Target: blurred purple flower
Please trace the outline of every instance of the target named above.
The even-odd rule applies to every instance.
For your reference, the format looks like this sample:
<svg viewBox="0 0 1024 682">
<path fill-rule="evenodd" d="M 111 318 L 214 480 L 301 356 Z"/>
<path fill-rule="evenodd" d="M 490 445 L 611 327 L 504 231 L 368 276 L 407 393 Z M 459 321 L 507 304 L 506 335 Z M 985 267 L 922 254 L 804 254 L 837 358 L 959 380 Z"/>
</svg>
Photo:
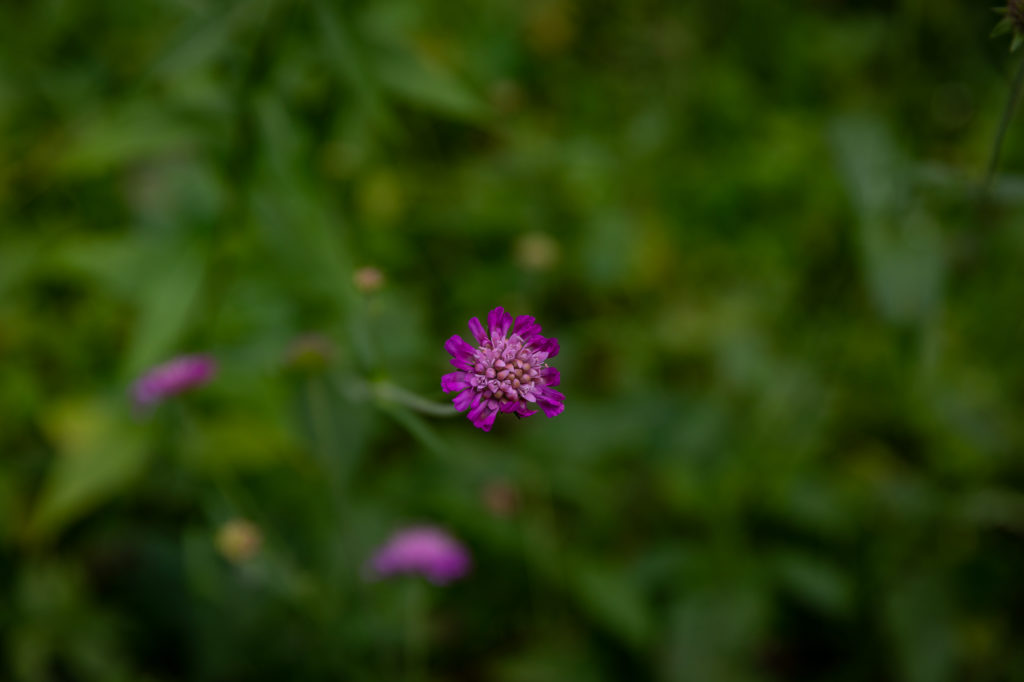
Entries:
<svg viewBox="0 0 1024 682">
<path fill-rule="evenodd" d="M 419 574 L 435 584 L 443 585 L 463 577 L 471 568 L 472 562 L 468 551 L 462 544 L 441 528 L 427 525 L 408 527 L 397 532 L 375 552 L 368 564 L 371 572 L 380 578 L 403 574 Z"/>
<path fill-rule="evenodd" d="M 136 403 L 142 406 L 152 406 L 169 397 L 206 383 L 212 379 L 217 369 L 216 361 L 212 356 L 201 354 L 180 356 L 151 369 L 135 382 L 132 392 Z"/>
<path fill-rule="evenodd" d="M 456 334 L 445 343 L 445 349 L 452 355 L 451 364 L 459 370 L 442 376 L 441 387 L 446 392 L 459 392 L 452 400 L 458 411 L 469 410 L 468 417 L 475 427 L 490 432 L 498 412 L 514 412 L 522 418 L 536 414 L 538 406 L 549 418 L 564 412 L 564 394 L 553 389 L 560 381 L 559 371 L 546 363 L 559 352 L 558 340 L 540 336 L 541 327 L 532 316 L 520 315 L 515 320 L 499 306 L 488 315 L 489 334 L 476 316 L 469 321 L 469 327 L 479 346 L 473 347 Z"/>
</svg>

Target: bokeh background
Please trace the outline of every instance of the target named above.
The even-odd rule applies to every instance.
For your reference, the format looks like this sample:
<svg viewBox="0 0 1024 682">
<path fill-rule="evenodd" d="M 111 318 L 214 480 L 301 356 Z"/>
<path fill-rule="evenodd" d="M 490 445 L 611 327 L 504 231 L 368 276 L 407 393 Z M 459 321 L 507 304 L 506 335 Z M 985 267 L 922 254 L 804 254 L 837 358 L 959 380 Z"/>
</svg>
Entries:
<svg viewBox="0 0 1024 682">
<path fill-rule="evenodd" d="M 0 3 L 0 679 L 14 682 L 240 680 L 733 681 L 777 680 L 1024 681 L 1024 277 L 1024 120 L 1010 118 L 999 171 L 986 192 L 981 185 L 1016 66 L 987 3 L 946 0 L 660 1 L 554 0 L 141 0 L 137 1 Z M 567 411 L 556 419 L 501 417 L 491 434 L 443 411 L 444 339 L 496 306 L 533 316 L 558 340 Z M 474 553 L 474 573 L 444 588 L 408 579 L 369 581 L 364 562 L 395 529 L 421 521 L 445 526 Z M 145 412 L 131 404 L 131 383 L 151 366 L 185 352 L 211 352 L 221 364 L 215 381 Z"/>
</svg>

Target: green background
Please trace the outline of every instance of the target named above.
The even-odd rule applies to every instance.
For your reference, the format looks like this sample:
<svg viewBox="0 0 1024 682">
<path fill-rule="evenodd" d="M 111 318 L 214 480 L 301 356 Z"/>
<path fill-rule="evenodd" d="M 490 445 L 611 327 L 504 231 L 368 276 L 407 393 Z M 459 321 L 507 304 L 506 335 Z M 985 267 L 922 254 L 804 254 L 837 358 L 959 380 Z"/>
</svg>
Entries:
<svg viewBox="0 0 1024 682">
<path fill-rule="evenodd" d="M 1016 67 L 987 4 L 944 0 L 841 1 L 305 0 L 83 2 L 0 3 L 0 679 L 15 682 L 225 680 L 750 681 L 761 680 L 1024 681 L 1024 276 L 1024 130 L 1011 118 L 998 173 L 986 193 L 980 187 Z M 440 412 L 445 339 L 496 306 L 535 317 L 558 340 L 566 413 L 554 419 L 501 416 L 490 434 Z M 368 582 L 364 561 L 396 529 L 418 521 L 444 525 L 471 549 L 475 571 L 443 589 L 408 579 Z M 178 353 L 212 352 L 222 365 L 215 381 L 144 414 L 133 408 L 128 390 L 140 373 Z M 250 519 L 264 541 L 245 557 L 226 553 L 216 538 L 231 519 Z M 331 342 L 329 357 L 294 362 L 294 340 L 314 332 Z M 374 292 L 353 285 L 355 269 L 371 265 L 386 277 Z"/>
</svg>

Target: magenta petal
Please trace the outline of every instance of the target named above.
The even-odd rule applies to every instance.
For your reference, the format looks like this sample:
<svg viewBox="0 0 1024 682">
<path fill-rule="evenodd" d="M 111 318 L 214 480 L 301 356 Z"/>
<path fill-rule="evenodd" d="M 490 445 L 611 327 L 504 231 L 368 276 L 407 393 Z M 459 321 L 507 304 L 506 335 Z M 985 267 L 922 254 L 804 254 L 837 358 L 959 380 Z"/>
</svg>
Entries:
<svg viewBox="0 0 1024 682">
<path fill-rule="evenodd" d="M 453 399 L 453 404 L 457 411 L 461 412 L 467 410 L 472 403 L 474 396 L 477 395 L 472 389 L 466 389 L 457 394 Z"/>
<path fill-rule="evenodd" d="M 537 331 L 526 331 L 520 333 L 524 344 L 528 345 L 535 349 L 536 349 L 539 343 L 544 341 L 546 339 Z"/>
<path fill-rule="evenodd" d="M 546 367 L 541 372 L 541 377 L 543 378 L 545 385 L 551 387 L 559 385 L 560 381 L 560 374 L 559 370 L 553 367 Z"/>
<path fill-rule="evenodd" d="M 487 333 L 478 317 L 474 317 L 469 320 L 468 326 L 471 332 L 478 343 L 479 344 L 483 345 L 488 339 Z"/>
<path fill-rule="evenodd" d="M 488 314 L 488 324 L 490 329 L 492 342 L 496 342 L 499 339 L 503 339 L 507 336 L 512 324 L 512 316 L 505 311 L 503 307 L 497 307 Z"/>
<path fill-rule="evenodd" d="M 490 333 L 493 334 L 498 329 L 502 315 L 505 313 L 504 308 L 499 306 L 491 311 L 488 315 L 487 322 Z"/>
<path fill-rule="evenodd" d="M 564 395 L 554 389 L 544 388 L 537 394 L 537 403 L 544 412 L 547 417 L 553 417 L 561 414 L 564 410 Z"/>
<path fill-rule="evenodd" d="M 475 352 L 474 348 L 458 335 L 454 335 L 447 340 L 444 347 L 453 357 L 469 360 L 473 358 Z"/>
<path fill-rule="evenodd" d="M 537 414 L 537 410 L 528 408 L 526 403 L 520 401 L 516 406 L 516 413 L 521 417 L 528 417 Z"/>
<path fill-rule="evenodd" d="M 497 409 L 490 409 L 476 422 L 476 426 L 486 432 L 490 431 L 495 421 L 498 411 Z"/>
<path fill-rule="evenodd" d="M 474 407 L 467 413 L 467 418 L 476 425 L 478 419 L 487 409 L 487 401 L 482 400 L 478 401 L 474 400 Z M 481 394 L 477 394 L 478 398 Z"/>
<path fill-rule="evenodd" d="M 543 397 L 560 402 L 564 402 L 565 396 L 561 392 L 551 388 L 545 387 L 541 387 L 538 394 Z"/>
<path fill-rule="evenodd" d="M 548 358 L 552 358 L 558 355 L 560 348 L 558 340 L 554 338 L 547 338 L 542 350 L 547 353 Z"/>
<path fill-rule="evenodd" d="M 454 357 L 450 359 L 450 364 L 460 370 L 465 372 L 469 372 L 473 370 L 473 366 L 471 361 L 464 359 L 460 357 Z"/>
<path fill-rule="evenodd" d="M 519 315 L 515 320 L 513 331 L 524 338 L 538 335 L 541 331 L 541 326 L 537 324 L 533 316 L 525 315 Z"/>
<path fill-rule="evenodd" d="M 447 393 L 461 390 L 469 386 L 466 373 L 464 372 L 454 372 L 446 374 L 442 376 L 441 385 L 443 391 Z"/>
<path fill-rule="evenodd" d="M 542 409 L 545 415 L 550 418 L 560 415 L 565 409 L 563 403 L 540 403 Z"/>
</svg>

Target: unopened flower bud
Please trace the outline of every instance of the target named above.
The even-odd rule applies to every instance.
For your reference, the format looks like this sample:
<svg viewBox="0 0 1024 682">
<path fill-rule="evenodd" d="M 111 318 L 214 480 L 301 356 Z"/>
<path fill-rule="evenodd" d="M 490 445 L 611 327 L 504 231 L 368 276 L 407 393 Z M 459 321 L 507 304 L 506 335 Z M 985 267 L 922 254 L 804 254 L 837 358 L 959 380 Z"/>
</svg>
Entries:
<svg viewBox="0 0 1024 682">
<path fill-rule="evenodd" d="M 233 563 L 241 563 L 250 559 L 260 552 L 263 542 L 263 536 L 258 526 L 245 519 L 238 518 L 230 520 L 222 525 L 216 534 L 216 545 L 218 550 L 225 558 Z"/>
<path fill-rule="evenodd" d="M 381 289 L 385 282 L 385 276 L 381 270 L 372 266 L 365 266 L 356 270 L 353 275 L 353 280 L 354 284 L 358 290 L 364 293 L 372 293 Z"/>
<path fill-rule="evenodd" d="M 516 512 L 520 503 L 519 493 L 513 484 L 504 480 L 495 480 L 485 485 L 481 492 L 482 503 L 495 516 L 501 518 L 508 518 Z"/>
<path fill-rule="evenodd" d="M 334 346 L 330 339 L 319 333 L 310 333 L 296 338 L 290 345 L 286 354 L 286 364 L 290 368 L 307 372 L 316 372 L 321 371 L 329 365 L 334 355 Z"/>
<path fill-rule="evenodd" d="M 560 253 L 559 244 L 550 236 L 541 232 L 532 232 L 523 235 L 517 241 L 515 247 L 515 254 L 516 260 L 521 267 L 531 270 L 548 270 L 558 262 Z"/>
</svg>

